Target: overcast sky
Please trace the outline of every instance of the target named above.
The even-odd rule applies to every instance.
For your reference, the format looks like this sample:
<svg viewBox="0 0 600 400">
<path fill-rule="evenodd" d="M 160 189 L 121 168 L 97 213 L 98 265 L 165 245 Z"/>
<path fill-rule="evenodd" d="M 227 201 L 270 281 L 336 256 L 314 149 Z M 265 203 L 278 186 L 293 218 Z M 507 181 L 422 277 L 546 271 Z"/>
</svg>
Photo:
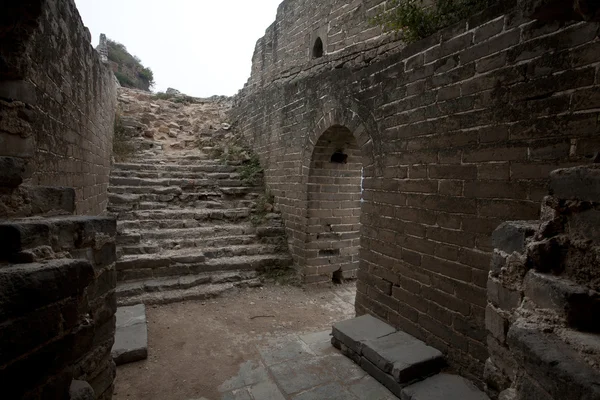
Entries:
<svg viewBox="0 0 600 400">
<path fill-rule="evenodd" d="M 139 57 L 144 65 L 153 69 L 156 85 L 154 91 L 164 91 L 170 86 L 192 96 L 205 97 L 216 95 L 232 95 L 242 88 L 250 74 L 252 57 L 257 40 L 264 35 L 266 28 L 275 20 L 277 7 L 282 0 L 75 0 L 84 23 L 92 33 L 94 47 L 98 44 L 100 34 L 105 33 L 107 37 L 125 45 L 130 53 Z"/>
</svg>

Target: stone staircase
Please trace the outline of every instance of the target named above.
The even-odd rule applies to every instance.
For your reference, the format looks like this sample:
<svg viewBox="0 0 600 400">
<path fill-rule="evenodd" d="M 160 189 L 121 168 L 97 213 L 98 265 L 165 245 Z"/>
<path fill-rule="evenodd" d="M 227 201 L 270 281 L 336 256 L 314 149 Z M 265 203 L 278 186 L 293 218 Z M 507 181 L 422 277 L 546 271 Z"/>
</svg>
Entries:
<svg viewBox="0 0 600 400">
<path fill-rule="evenodd" d="M 114 165 L 110 182 L 108 212 L 118 219 L 117 251 L 119 258 L 117 263 L 118 277 L 118 302 L 121 306 L 141 303 L 150 304 L 162 304 L 186 300 L 211 298 L 236 287 L 261 285 L 258 272 L 274 268 L 288 267 L 291 263 L 280 215 L 270 212 L 263 217 L 265 222 L 257 226 L 251 221 L 264 188 L 260 185 L 249 185 L 240 178 L 241 165 L 228 165 L 201 154 L 192 156 L 174 156 Z"/>
<path fill-rule="evenodd" d="M 444 357 L 440 351 L 427 345 L 423 342 L 369 315 L 364 315 L 360 317 L 338 323 L 333 326 L 332 343 L 338 349 L 391 391 L 394 395 L 403 400 L 489 400 L 488 396 L 482 392 L 469 381 L 457 375 L 441 372 L 445 365 Z"/>
</svg>

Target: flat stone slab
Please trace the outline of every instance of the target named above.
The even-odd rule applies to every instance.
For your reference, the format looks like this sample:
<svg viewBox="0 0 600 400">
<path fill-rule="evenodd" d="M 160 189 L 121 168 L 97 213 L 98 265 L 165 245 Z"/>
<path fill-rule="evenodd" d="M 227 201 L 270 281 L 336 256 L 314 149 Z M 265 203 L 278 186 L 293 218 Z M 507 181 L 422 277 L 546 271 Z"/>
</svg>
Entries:
<svg viewBox="0 0 600 400">
<path fill-rule="evenodd" d="M 146 310 L 143 304 L 133 306 L 125 307 L 118 307 L 116 315 L 116 325 L 115 342 L 112 349 L 112 356 L 116 364 L 120 365 L 147 359 L 147 345 L 148 341 L 146 315 Z"/>
<path fill-rule="evenodd" d="M 489 397 L 482 392 L 470 382 L 464 378 L 456 375 L 444 374 L 439 374 L 425 380 L 407 387 L 402 390 L 401 396 L 401 400 L 489 400 Z"/>
<path fill-rule="evenodd" d="M 370 315 L 364 315 L 360 317 L 340 322 L 333 325 L 333 337 L 341 342 L 347 347 L 356 353 L 361 354 L 364 342 L 377 339 L 381 337 L 389 335 L 396 332 L 396 329 L 374 317 Z"/>
<path fill-rule="evenodd" d="M 392 375 L 397 382 L 404 383 L 412 381 L 416 379 L 421 379 L 439 372 L 444 363 L 443 355 L 439 350 L 427 345 L 423 342 L 404 332 L 401 331 L 373 340 L 368 341 L 363 344 L 362 353 L 365 358 L 384 372 Z"/>
</svg>

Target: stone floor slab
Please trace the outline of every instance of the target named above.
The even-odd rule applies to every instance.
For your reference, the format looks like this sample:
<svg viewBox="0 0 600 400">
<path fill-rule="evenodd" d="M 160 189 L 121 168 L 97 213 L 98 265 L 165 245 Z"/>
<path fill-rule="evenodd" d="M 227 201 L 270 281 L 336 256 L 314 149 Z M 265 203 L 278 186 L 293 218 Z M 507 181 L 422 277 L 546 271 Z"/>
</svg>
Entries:
<svg viewBox="0 0 600 400">
<path fill-rule="evenodd" d="M 282 343 L 274 343 L 269 346 L 260 348 L 259 351 L 266 365 L 271 366 L 280 363 L 298 358 L 307 357 L 311 357 L 315 355 L 310 349 L 309 346 L 297 338 L 296 340 L 292 340 Z"/>
<path fill-rule="evenodd" d="M 318 356 L 323 356 L 331 354 L 336 353 L 335 349 L 331 344 L 331 330 L 324 331 L 300 336 L 300 339 L 309 346 L 310 350 Z"/>
<path fill-rule="evenodd" d="M 365 377 L 349 385 L 348 388 L 353 395 L 362 400 L 396 400 L 397 398 L 388 390 L 371 376 L 365 376 Z"/>
<path fill-rule="evenodd" d="M 336 380 L 335 374 L 329 369 L 329 365 L 320 358 L 298 358 L 287 362 L 274 365 L 269 368 L 277 383 L 287 395 L 293 394 Z"/>
<path fill-rule="evenodd" d="M 252 386 L 250 389 L 250 394 L 251 392 L 253 398 L 257 400 L 286 400 L 276 384 L 271 381 L 264 381 Z"/>
<path fill-rule="evenodd" d="M 219 388 L 219 392 L 227 392 L 231 391 L 262 382 L 268 381 L 269 377 L 266 369 L 260 361 L 251 361 L 251 360 L 242 364 L 238 373 L 238 374 L 222 384 Z"/>
<path fill-rule="evenodd" d="M 363 356 L 384 372 L 389 373 L 400 383 L 410 382 L 416 379 L 421 379 L 439 372 L 444 363 L 443 354 L 438 350 L 432 347 L 428 346 L 423 342 L 404 332 L 396 332 L 396 333 L 373 340 L 365 342 L 363 346 Z"/>
<path fill-rule="evenodd" d="M 374 317 L 369 315 L 365 315 L 349 320 L 340 322 L 333 325 L 333 336 L 353 351 L 361 355 L 362 345 L 363 342 L 376 339 L 396 332 L 396 329 Z"/>
<path fill-rule="evenodd" d="M 401 400 L 489 400 L 489 397 L 482 392 L 470 382 L 464 378 L 456 375 L 444 374 L 439 374 L 403 389 L 401 395 Z"/>
<path fill-rule="evenodd" d="M 291 398 L 295 400 L 359 400 L 343 386 L 338 383 L 330 383 L 304 392 Z"/>
<path fill-rule="evenodd" d="M 116 323 L 115 342 L 112 349 L 112 356 L 116 364 L 120 365 L 146 359 L 148 354 L 147 350 L 148 340 L 146 317 L 146 310 L 143 304 L 127 307 L 121 307 L 117 309 L 116 318 Z"/>
</svg>

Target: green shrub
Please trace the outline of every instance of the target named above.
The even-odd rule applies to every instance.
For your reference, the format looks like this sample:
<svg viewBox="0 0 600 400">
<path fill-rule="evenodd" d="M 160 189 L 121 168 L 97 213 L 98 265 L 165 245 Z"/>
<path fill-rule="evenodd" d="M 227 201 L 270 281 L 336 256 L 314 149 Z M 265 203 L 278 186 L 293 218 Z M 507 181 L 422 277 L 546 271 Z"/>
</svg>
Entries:
<svg viewBox="0 0 600 400">
<path fill-rule="evenodd" d="M 118 71 L 114 72 L 114 73 L 121 86 L 132 88 L 136 87 L 134 82 L 131 78 L 124 74 Z"/>
<path fill-rule="evenodd" d="M 435 6 L 427 8 L 423 4 L 423 0 L 391 0 L 388 9 L 375 17 L 372 21 L 373 24 L 380 25 L 386 31 L 392 31 L 399 32 L 404 40 L 410 43 L 428 37 L 441 29 L 468 18 L 481 11 L 487 6 L 489 0 L 436 0 Z"/>
<path fill-rule="evenodd" d="M 115 41 L 109 39 L 107 40 L 108 50 L 108 59 L 112 61 L 118 65 L 119 71 L 115 73 L 121 85 L 132 88 L 146 90 L 154 85 L 154 78 L 152 70 L 143 66 L 139 58 L 130 54 L 124 45 Z M 133 79 L 120 72 L 124 69 L 131 70 L 133 74 L 137 77 Z"/>
<path fill-rule="evenodd" d="M 155 94 L 154 94 L 153 98 L 159 100 L 170 100 L 174 98 L 176 96 L 172 94 L 168 94 L 164 92 L 159 92 Z"/>
</svg>

